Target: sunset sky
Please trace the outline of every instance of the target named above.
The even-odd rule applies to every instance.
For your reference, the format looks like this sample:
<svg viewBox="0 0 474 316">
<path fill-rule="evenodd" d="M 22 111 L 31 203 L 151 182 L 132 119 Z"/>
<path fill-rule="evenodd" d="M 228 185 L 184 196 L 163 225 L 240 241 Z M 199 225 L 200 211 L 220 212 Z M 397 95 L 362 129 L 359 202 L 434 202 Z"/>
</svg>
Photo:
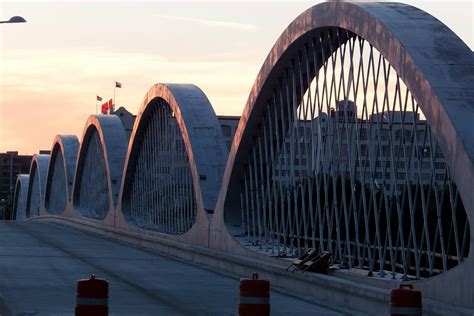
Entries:
<svg viewBox="0 0 474 316">
<path fill-rule="evenodd" d="M 113 97 L 114 80 L 122 82 L 122 89 L 117 89 L 116 103 L 135 114 L 149 87 L 158 82 L 173 83 L 195 83 L 206 93 L 217 114 L 240 115 L 254 80 L 268 52 L 282 31 L 301 12 L 320 1 L 203 2 L 119 1 L 60 1 L 55 2 L 2 0 L 0 4 L 0 20 L 7 20 L 14 15 L 22 15 L 28 22 L 20 24 L 0 24 L 0 152 L 16 150 L 24 154 L 34 154 L 40 149 L 50 149 L 55 134 L 75 134 L 80 138 L 87 117 L 95 112 L 97 94 L 106 99 Z M 445 1 L 405 1 L 430 13 L 447 25 L 473 50 L 474 44 L 473 4 L 470 0 L 461 2 Z"/>
</svg>

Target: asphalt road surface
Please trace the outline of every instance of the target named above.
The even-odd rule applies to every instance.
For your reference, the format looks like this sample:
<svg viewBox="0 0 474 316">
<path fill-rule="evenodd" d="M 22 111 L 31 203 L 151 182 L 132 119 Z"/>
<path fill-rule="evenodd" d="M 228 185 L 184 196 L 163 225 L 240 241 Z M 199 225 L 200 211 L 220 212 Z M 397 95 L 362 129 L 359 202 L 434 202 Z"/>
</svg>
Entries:
<svg viewBox="0 0 474 316">
<path fill-rule="evenodd" d="M 149 251 L 106 239 L 87 233 L 52 223 L 0 221 L 0 315 L 74 315 L 76 283 L 78 279 L 88 278 L 92 273 L 109 281 L 109 303 L 110 315 L 233 315 L 237 314 L 239 283 L 238 277 L 232 277 L 214 271 L 210 268 L 187 263 L 156 252 Z M 273 291 L 270 298 L 272 315 L 342 315 L 337 312 L 314 303 Z"/>
</svg>

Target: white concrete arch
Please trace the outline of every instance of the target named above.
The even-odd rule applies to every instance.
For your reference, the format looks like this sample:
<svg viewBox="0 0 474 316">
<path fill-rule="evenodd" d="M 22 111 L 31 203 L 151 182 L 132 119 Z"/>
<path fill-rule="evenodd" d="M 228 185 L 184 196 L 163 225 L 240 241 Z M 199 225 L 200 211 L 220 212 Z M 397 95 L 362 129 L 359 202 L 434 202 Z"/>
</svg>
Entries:
<svg viewBox="0 0 474 316">
<path fill-rule="evenodd" d="M 13 209 L 12 220 L 22 221 L 26 220 L 26 203 L 28 192 L 29 176 L 27 173 L 18 175 L 15 187 L 15 193 L 14 198 Z"/>
<path fill-rule="evenodd" d="M 51 151 L 51 157 L 49 161 L 48 171 L 46 185 L 44 206 L 45 208 L 46 214 L 59 215 L 63 213 L 71 200 L 74 173 L 75 169 L 79 146 L 79 139 L 74 135 L 57 135 L 54 140 Z"/>
<path fill-rule="evenodd" d="M 97 220 L 103 220 L 107 223 L 106 217 L 114 213 L 115 206 L 118 196 L 124 162 L 128 140 L 121 122 L 117 116 L 111 115 L 91 115 L 86 122 L 77 158 L 73 187 L 72 204 L 73 211 L 68 212 L 68 216 L 75 216 Z"/>
<path fill-rule="evenodd" d="M 259 256 L 244 249 L 233 240 L 226 226 L 225 218 L 232 214 L 239 203 L 239 183 L 253 138 L 256 134 L 268 101 L 279 81 L 306 41 L 327 28 L 338 28 L 347 30 L 365 39 L 385 57 L 406 85 L 420 106 L 434 135 L 438 140 L 459 190 L 469 220 L 470 232 L 474 227 L 474 195 L 472 184 L 474 180 L 474 139 L 470 130 L 474 115 L 474 93 L 472 87 L 474 80 L 474 60 L 472 52 L 451 30 L 427 13 L 408 5 L 391 3 L 364 3 L 333 2 L 316 5 L 304 12 L 291 23 L 276 42 L 265 61 L 256 79 L 243 112 L 230 152 L 214 216 L 211 223 L 211 247 L 226 251 L 253 256 Z M 418 284 L 428 298 L 474 308 L 474 291 L 470 285 L 474 280 L 474 235 L 470 233 L 470 256 L 465 262 L 449 271 Z"/>
<path fill-rule="evenodd" d="M 35 154 L 32 159 L 30 167 L 28 189 L 28 193 L 26 203 L 26 209 L 25 213 L 27 218 L 29 218 L 40 215 L 40 211 L 44 208 L 44 196 L 46 181 L 47 171 L 50 155 L 48 154 Z"/>
<path fill-rule="evenodd" d="M 160 104 L 170 111 L 170 119 L 179 131 L 177 136 L 184 144 L 183 152 L 188 170 L 190 169 L 192 180 L 192 187 L 196 208 L 196 222 L 187 232 L 176 235 L 161 234 L 168 237 L 203 246 L 208 244 L 208 216 L 212 216 L 220 185 L 227 155 L 223 136 L 216 115 L 205 94 L 197 86 L 186 84 L 157 84 L 149 89 L 143 101 L 136 119 L 131 138 L 126 159 L 119 201 L 117 226 L 128 227 L 134 231 L 138 228 L 131 223 L 131 210 L 127 208 L 124 202 L 133 180 L 136 160 L 140 150 L 143 136 L 147 131 L 152 113 Z"/>
</svg>

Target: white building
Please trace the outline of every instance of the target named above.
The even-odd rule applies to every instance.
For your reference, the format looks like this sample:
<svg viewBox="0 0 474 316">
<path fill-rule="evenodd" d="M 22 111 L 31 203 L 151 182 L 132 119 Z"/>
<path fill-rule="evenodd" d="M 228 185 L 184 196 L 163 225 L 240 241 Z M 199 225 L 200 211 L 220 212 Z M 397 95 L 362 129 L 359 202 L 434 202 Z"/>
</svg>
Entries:
<svg viewBox="0 0 474 316">
<path fill-rule="evenodd" d="M 343 174 L 347 179 L 351 177 L 359 182 L 379 188 L 384 185 L 387 191 L 393 194 L 404 189 L 404 185 L 417 183 L 443 185 L 448 178 L 446 162 L 425 120 L 421 120 L 418 114 L 413 112 L 389 112 L 371 115 L 366 119 L 358 118 L 356 108 L 352 102 L 347 102 L 332 110 L 328 116 L 325 112 L 311 121 L 298 120 L 290 130 L 275 159 L 273 176 L 274 180 L 288 184 L 295 184 L 299 179 L 313 174 L 324 173 L 336 177 Z M 291 141 L 297 138 L 299 142 Z M 398 184 L 396 189 L 392 184 Z"/>
<path fill-rule="evenodd" d="M 232 144 L 233 138 L 237 129 L 240 118 L 240 116 L 225 116 L 221 115 L 217 117 L 223 133 L 225 142 L 228 149 L 229 151 Z"/>
</svg>

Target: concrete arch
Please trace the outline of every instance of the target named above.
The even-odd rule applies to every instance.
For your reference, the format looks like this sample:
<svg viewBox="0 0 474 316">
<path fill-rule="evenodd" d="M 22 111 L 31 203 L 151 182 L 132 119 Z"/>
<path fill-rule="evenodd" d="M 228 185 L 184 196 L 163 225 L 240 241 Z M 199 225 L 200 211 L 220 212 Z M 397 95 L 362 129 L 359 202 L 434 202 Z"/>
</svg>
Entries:
<svg viewBox="0 0 474 316">
<path fill-rule="evenodd" d="M 203 245 L 208 244 L 208 217 L 213 213 L 227 157 L 227 153 L 221 129 L 214 111 L 206 96 L 197 86 L 186 84 L 156 84 L 149 89 L 143 101 L 135 122 L 127 154 L 120 193 L 118 212 L 120 217 L 117 226 L 127 226 L 129 213 L 124 207 L 124 199 L 133 177 L 133 165 L 138 153 L 141 138 L 145 130 L 151 111 L 159 100 L 164 101 L 170 108 L 178 125 L 184 145 L 192 176 L 194 194 L 197 210 L 196 222 L 189 231 L 181 235 L 173 237 L 195 244 Z M 129 227 L 134 228 L 129 223 Z"/>
<path fill-rule="evenodd" d="M 29 177 L 28 192 L 26 204 L 26 218 L 29 218 L 40 215 L 40 213 L 44 206 L 44 196 L 46 181 L 47 171 L 50 155 L 48 154 L 35 154 L 32 159 L 30 168 Z"/>
<path fill-rule="evenodd" d="M 46 213 L 55 215 L 59 215 L 63 213 L 71 199 L 73 180 L 79 146 L 79 139 L 74 135 L 57 135 L 53 142 L 49 163 L 46 183 L 45 198 L 44 205 Z"/>
<path fill-rule="evenodd" d="M 103 220 L 109 215 L 114 213 L 115 205 L 118 197 L 128 140 L 123 126 L 119 118 L 113 115 L 91 115 L 86 122 L 77 158 L 73 187 L 72 204 L 77 216 L 99 220 Z M 102 209 L 95 208 L 100 202 L 102 206 Z M 99 180 L 101 185 L 100 192 L 96 192 L 99 185 Z M 92 194 L 88 197 L 85 192 Z M 91 156 L 92 151 L 95 156 Z M 88 199 L 92 197 L 93 201 Z"/>
<path fill-rule="evenodd" d="M 406 85 L 419 104 L 451 168 L 453 178 L 458 186 L 461 197 L 468 214 L 470 232 L 474 230 L 474 195 L 472 184 L 474 180 L 474 139 L 470 130 L 470 125 L 474 118 L 474 91 L 471 86 L 474 81 L 474 60 L 472 52 L 451 30 L 427 13 L 408 5 L 391 3 L 364 3 L 333 2 L 317 5 L 304 12 L 291 23 L 276 42 L 265 61 L 256 79 L 243 112 L 230 152 L 216 208 L 216 213 L 211 222 L 211 247 L 252 256 L 258 256 L 245 250 L 232 239 L 225 222 L 225 218 L 238 202 L 239 180 L 253 136 L 262 117 L 266 103 L 285 68 L 304 43 L 320 30 L 335 27 L 345 29 L 362 37 L 374 46 L 390 63 Z M 474 308 L 474 292 L 470 286 L 474 279 L 474 259 L 472 254 L 463 264 L 436 277 L 418 284 L 426 296 L 443 302 Z M 474 253 L 474 237 L 470 235 L 470 254 Z M 451 284 L 446 292 L 447 284 Z"/>
<path fill-rule="evenodd" d="M 18 175 L 15 187 L 15 193 L 14 198 L 13 209 L 12 220 L 16 220 L 23 221 L 26 219 L 26 203 L 28 192 L 29 175 L 25 174 Z"/>
</svg>

